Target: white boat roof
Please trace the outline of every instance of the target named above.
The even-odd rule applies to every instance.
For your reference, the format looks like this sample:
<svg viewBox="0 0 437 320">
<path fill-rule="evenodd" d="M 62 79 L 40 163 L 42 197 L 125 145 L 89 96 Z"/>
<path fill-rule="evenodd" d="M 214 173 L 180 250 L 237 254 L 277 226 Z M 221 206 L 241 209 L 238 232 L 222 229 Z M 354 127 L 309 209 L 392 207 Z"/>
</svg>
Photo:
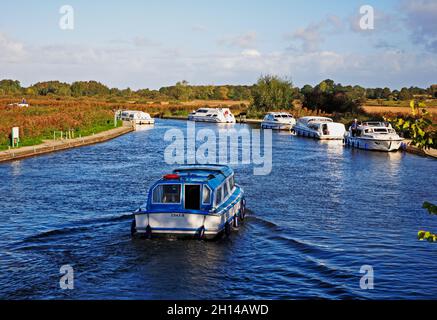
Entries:
<svg viewBox="0 0 437 320">
<path fill-rule="evenodd" d="M 229 110 L 229 108 L 213 108 L 203 107 L 196 110 L 197 111 L 201 110 L 210 111 L 218 111 Z"/>
<path fill-rule="evenodd" d="M 383 127 L 385 128 L 390 127 L 392 126 L 387 126 L 384 122 L 380 121 L 366 121 L 368 122 L 364 122 L 360 125 L 363 127 Z"/>
<path fill-rule="evenodd" d="M 298 119 L 305 122 L 333 122 L 333 120 L 332 119 L 327 117 L 311 116 L 308 116 Z"/>
<path fill-rule="evenodd" d="M 287 112 L 268 112 L 267 115 L 286 115 L 294 117 L 293 116 L 293 115 Z"/>
<path fill-rule="evenodd" d="M 123 110 L 122 113 L 131 113 L 129 114 L 141 113 L 148 114 L 147 112 L 136 110 L 137 111 L 131 110 Z"/>
</svg>

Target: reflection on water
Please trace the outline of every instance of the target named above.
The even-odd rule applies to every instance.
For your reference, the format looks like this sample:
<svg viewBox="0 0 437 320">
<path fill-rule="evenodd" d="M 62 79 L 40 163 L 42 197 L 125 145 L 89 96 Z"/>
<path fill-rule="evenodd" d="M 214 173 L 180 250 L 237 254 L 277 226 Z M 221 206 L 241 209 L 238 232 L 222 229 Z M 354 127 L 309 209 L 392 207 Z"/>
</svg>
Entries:
<svg viewBox="0 0 437 320">
<path fill-rule="evenodd" d="M 15 161 L 11 162 L 11 171 L 13 176 L 19 176 L 21 173 L 21 167 L 22 161 L 20 160 Z"/>
<path fill-rule="evenodd" d="M 437 202 L 436 161 L 403 153 L 384 153 L 344 148 L 340 141 L 320 141 L 297 137 L 285 132 L 273 132 L 273 169 L 268 176 L 254 176 L 252 164 L 235 164 L 237 180 L 245 189 L 250 215 L 238 232 L 217 242 L 153 240 L 132 240 L 130 236 L 130 212 L 144 203 L 148 187 L 165 173 L 174 169 L 163 161 L 165 148 L 164 133 L 171 128 L 186 130 L 186 121 L 158 120 L 154 127 L 131 133 L 104 143 L 0 165 L 0 235 L 0 298 L 57 298 L 218 299 L 368 298 L 372 299 L 421 298 L 437 299 L 437 287 L 434 267 L 437 256 L 435 246 L 415 240 L 418 229 L 437 230 L 437 222 L 420 207 L 423 201 Z M 58 290 L 59 266 L 70 263 L 75 269 L 75 290 L 68 292 Z M 373 265 L 376 277 L 374 290 L 364 291 L 359 288 L 360 267 L 365 264 Z M 222 126 L 211 124 L 196 124 L 196 130 L 211 129 L 217 133 Z M 226 126 L 238 129 L 257 127 L 237 124 Z"/>
<path fill-rule="evenodd" d="M 154 129 L 154 125 L 152 124 L 145 124 L 141 125 L 135 125 L 135 130 L 138 131 L 146 131 Z"/>
</svg>

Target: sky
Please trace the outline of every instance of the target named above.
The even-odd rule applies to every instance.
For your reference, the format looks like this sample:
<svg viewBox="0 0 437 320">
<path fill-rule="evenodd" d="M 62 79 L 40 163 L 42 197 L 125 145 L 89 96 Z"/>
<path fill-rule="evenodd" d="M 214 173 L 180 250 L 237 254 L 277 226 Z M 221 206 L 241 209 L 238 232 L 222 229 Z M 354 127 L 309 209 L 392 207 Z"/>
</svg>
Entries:
<svg viewBox="0 0 437 320">
<path fill-rule="evenodd" d="M 311 0 L 224 0 L 218 1 L 196 0 L 117 1 L 55 0 L 13 0 L 0 3 L 0 79 L 15 79 L 27 86 L 39 81 L 58 80 L 68 82 L 80 80 L 97 80 L 111 87 L 138 89 L 143 88 L 157 89 L 184 80 L 195 85 L 254 84 L 261 75 L 272 74 L 291 79 L 296 86 L 314 85 L 328 78 L 340 83 L 370 87 L 389 87 L 393 89 L 414 86 L 427 87 L 437 83 L 437 0 L 345 0 L 333 1 Z M 364 17 L 359 8 L 370 5 L 374 11 L 373 29 L 360 29 L 360 20 Z M 59 11 L 65 4 L 73 8 L 73 29 L 62 29 L 59 24 L 66 21 L 64 12 Z"/>
</svg>

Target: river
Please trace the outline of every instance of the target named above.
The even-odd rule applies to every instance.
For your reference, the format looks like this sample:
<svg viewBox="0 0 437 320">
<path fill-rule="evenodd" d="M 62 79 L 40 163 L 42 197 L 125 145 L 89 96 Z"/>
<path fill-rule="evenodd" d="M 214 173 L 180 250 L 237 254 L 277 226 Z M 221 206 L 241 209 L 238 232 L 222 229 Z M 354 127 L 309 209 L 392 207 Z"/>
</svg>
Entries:
<svg viewBox="0 0 437 320">
<path fill-rule="evenodd" d="M 437 245 L 416 240 L 417 230 L 437 231 L 437 217 L 429 215 L 421 206 L 424 201 L 437 202 L 437 164 L 435 160 L 400 152 L 390 154 L 345 148 L 339 142 L 324 142 L 293 136 L 287 133 L 273 133 L 273 168 L 269 175 L 255 176 L 251 165 L 235 165 L 236 181 L 245 188 L 249 216 L 241 227 L 227 238 L 212 242 L 192 240 L 132 240 L 130 234 L 131 212 L 144 202 L 148 188 L 154 181 L 174 167 L 164 162 L 164 151 L 169 143 L 163 140 L 164 133 L 171 128 L 185 129 L 186 121 L 158 120 L 153 129 L 131 133 L 104 143 L 7 163 L 0 164 L 0 299 L 306 299 L 310 298 L 347 299 L 437 299 Z M 61 265 L 71 265 L 74 270 L 74 290 L 64 290 L 59 287 Z M 360 268 L 365 265 L 373 267 L 374 288 L 365 290 L 360 288 Z M 196 127 L 217 130 L 217 125 L 199 123 Z M 241 129 L 247 125 L 234 125 Z"/>
</svg>

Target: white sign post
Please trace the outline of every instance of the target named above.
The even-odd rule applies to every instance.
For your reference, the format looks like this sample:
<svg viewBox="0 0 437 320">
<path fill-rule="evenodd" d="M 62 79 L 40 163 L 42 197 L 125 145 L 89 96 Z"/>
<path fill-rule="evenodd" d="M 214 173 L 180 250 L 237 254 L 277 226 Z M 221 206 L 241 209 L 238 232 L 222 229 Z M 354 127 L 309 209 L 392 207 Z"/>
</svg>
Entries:
<svg viewBox="0 0 437 320">
<path fill-rule="evenodd" d="M 19 134 L 19 127 L 13 127 L 12 130 L 12 135 L 11 139 L 12 145 L 13 148 L 17 146 L 20 141 Z"/>
</svg>

